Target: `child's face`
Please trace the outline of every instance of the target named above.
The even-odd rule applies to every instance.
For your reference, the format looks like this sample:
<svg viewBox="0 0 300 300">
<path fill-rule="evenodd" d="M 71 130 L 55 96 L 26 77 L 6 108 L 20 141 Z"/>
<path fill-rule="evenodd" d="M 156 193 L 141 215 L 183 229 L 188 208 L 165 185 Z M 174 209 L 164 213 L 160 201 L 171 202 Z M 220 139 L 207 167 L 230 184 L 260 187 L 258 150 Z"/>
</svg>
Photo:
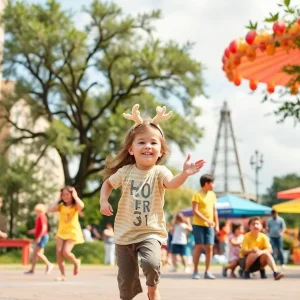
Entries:
<svg viewBox="0 0 300 300">
<path fill-rule="evenodd" d="M 63 189 L 61 192 L 61 198 L 65 203 L 67 205 L 71 205 L 72 203 L 72 193 L 66 189 Z"/>
<path fill-rule="evenodd" d="M 256 220 L 257 221 L 253 221 L 250 226 L 250 230 L 253 232 L 256 232 L 261 231 L 262 227 L 262 225 L 260 221 Z"/>
<path fill-rule="evenodd" d="M 161 140 L 162 136 L 158 129 L 148 126 L 145 131 L 136 135 L 131 146 L 128 150 L 129 153 L 135 157 L 136 164 L 139 169 L 149 169 L 156 164 L 158 158 L 162 156 L 161 149 Z"/>
<path fill-rule="evenodd" d="M 234 233 L 237 237 L 238 236 L 240 235 L 242 231 L 242 227 L 241 226 L 237 228 L 236 228 Z"/>
<path fill-rule="evenodd" d="M 213 181 L 211 182 L 206 182 L 205 185 L 206 190 L 211 191 L 213 191 L 214 186 L 214 182 Z"/>
<path fill-rule="evenodd" d="M 38 216 L 42 215 L 42 211 L 38 209 L 35 209 L 35 213 L 37 217 Z"/>
</svg>

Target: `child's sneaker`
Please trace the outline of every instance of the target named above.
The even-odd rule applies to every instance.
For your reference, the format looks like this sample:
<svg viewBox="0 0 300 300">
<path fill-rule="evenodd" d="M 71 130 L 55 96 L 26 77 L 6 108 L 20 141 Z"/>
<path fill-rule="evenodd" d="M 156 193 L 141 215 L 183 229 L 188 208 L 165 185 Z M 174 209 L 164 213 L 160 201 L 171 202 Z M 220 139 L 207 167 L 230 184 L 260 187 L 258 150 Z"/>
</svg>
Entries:
<svg viewBox="0 0 300 300">
<path fill-rule="evenodd" d="M 207 279 L 216 279 L 216 277 L 211 273 L 207 273 L 209 272 L 205 273 L 204 278 Z"/>
<path fill-rule="evenodd" d="M 279 272 L 274 272 L 274 278 L 275 280 L 279 280 L 283 277 L 285 276 L 281 273 Z"/>
<path fill-rule="evenodd" d="M 260 275 L 261 279 L 267 279 L 267 277 L 265 269 L 261 269 L 263 270 L 260 270 Z"/>
<path fill-rule="evenodd" d="M 175 267 L 174 267 L 169 271 L 172 272 L 177 272 L 177 268 Z"/>
<path fill-rule="evenodd" d="M 243 278 L 246 279 L 250 279 L 251 277 L 250 276 L 250 272 L 248 271 L 244 271 Z"/>
<path fill-rule="evenodd" d="M 198 272 L 194 272 L 192 278 L 193 279 L 200 279 L 200 276 Z"/>
<path fill-rule="evenodd" d="M 184 272 L 186 273 L 190 273 L 190 271 L 191 271 L 189 267 L 185 267 Z"/>
<path fill-rule="evenodd" d="M 241 269 L 239 269 L 238 272 L 240 278 L 243 278 L 243 270 Z"/>
</svg>

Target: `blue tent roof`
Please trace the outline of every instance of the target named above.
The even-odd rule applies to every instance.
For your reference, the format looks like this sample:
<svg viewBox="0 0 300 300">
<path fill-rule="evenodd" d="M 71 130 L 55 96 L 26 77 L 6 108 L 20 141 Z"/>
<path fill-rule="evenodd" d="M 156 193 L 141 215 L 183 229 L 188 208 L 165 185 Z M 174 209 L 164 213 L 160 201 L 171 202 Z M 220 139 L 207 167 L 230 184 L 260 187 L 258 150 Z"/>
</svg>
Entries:
<svg viewBox="0 0 300 300">
<path fill-rule="evenodd" d="M 271 208 L 254 202 L 243 198 L 238 197 L 228 194 L 227 194 L 217 199 L 216 207 L 218 212 L 219 218 L 245 218 L 255 216 L 266 216 L 271 214 Z M 188 216 L 192 216 L 192 209 L 190 208 L 181 211 L 184 215 Z"/>
</svg>

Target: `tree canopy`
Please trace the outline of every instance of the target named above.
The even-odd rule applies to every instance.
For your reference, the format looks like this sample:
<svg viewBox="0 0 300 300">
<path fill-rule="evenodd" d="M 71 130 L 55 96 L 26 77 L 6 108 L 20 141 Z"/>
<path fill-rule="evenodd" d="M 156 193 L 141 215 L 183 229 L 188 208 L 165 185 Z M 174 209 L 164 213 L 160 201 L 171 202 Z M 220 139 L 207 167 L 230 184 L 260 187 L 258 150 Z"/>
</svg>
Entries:
<svg viewBox="0 0 300 300">
<path fill-rule="evenodd" d="M 45 147 L 53 147 L 58 151 L 63 167 L 65 182 L 75 186 L 82 197 L 90 197 L 100 190 L 101 183 L 98 173 L 103 169 L 106 156 L 117 151 L 125 132 L 131 125 L 120 116 L 124 111 L 128 112 L 135 103 L 139 103 L 142 111 L 151 116 L 155 114 L 156 105 L 167 105 L 168 109 L 179 112 L 169 121 L 164 124 L 164 130 L 170 141 L 178 144 L 182 151 L 187 147 L 191 148 L 202 137 L 202 129 L 197 126 L 196 117 L 201 114 L 192 101 L 195 97 L 203 94 L 202 65 L 191 57 L 192 44 L 188 42 L 182 45 L 174 41 L 161 41 L 155 37 L 155 22 L 161 18 L 161 11 L 152 11 L 134 16 L 126 14 L 114 2 L 94 0 L 90 6 L 82 8 L 88 19 L 83 29 L 76 27 L 76 14 L 63 10 L 59 2 L 55 0 L 49 0 L 44 4 L 31 4 L 25 1 L 9 1 L 2 17 L 5 27 L 5 41 L 3 63 L 3 70 L 5 79 L 16 81 L 15 92 L 5 96 L 1 103 L 3 112 L 1 116 L 17 131 L 17 137 L 10 137 L 8 146 L 29 141 L 32 147 L 39 147 L 41 154 Z M 50 126 L 34 131 L 22 126 L 13 120 L 9 113 L 12 106 L 21 97 L 30 108 L 33 123 L 41 117 L 46 120 Z M 69 168 L 76 165 L 74 175 Z"/>
</svg>

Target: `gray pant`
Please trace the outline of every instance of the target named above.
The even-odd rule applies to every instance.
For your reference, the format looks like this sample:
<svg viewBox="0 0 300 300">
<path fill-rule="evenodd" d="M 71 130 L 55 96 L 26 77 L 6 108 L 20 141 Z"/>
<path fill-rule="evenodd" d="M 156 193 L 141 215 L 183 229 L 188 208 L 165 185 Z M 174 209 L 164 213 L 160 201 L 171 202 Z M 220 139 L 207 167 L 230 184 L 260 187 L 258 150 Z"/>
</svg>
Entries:
<svg viewBox="0 0 300 300">
<path fill-rule="evenodd" d="M 138 243 L 127 245 L 116 245 L 116 254 L 118 269 L 118 282 L 120 294 L 120 299 L 125 300 L 130 300 L 143 291 L 139 278 L 138 254 L 140 254 L 141 260 L 141 266 L 146 277 L 146 282 L 147 286 L 156 286 L 159 282 L 160 274 L 161 252 L 161 246 L 160 242 L 154 239 L 150 239 Z"/>
</svg>

